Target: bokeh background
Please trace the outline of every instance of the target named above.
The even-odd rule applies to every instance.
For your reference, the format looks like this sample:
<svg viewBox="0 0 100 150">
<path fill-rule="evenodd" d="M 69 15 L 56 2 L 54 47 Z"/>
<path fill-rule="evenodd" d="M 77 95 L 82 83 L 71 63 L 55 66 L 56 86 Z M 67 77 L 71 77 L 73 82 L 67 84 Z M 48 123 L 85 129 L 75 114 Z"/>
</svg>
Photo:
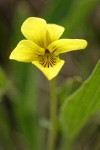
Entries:
<svg viewBox="0 0 100 150">
<path fill-rule="evenodd" d="M 66 30 L 65 31 L 62 37 L 67 38 L 86 39 L 88 42 L 88 46 L 85 50 L 81 51 L 77 51 L 71 52 L 61 56 L 66 62 L 62 69 L 57 77 L 58 81 L 57 82 L 58 101 L 59 107 L 63 100 L 63 99 L 71 94 L 82 84 L 84 80 L 88 78 L 95 66 L 100 57 L 100 0 L 0 0 L 0 150 L 42 150 L 46 149 L 46 145 L 48 132 L 48 128 L 49 124 L 47 120 L 49 119 L 49 106 L 50 102 L 49 83 L 47 80 L 37 68 L 31 64 L 27 63 L 22 63 L 10 60 L 9 61 L 9 56 L 11 52 L 15 47 L 20 40 L 24 38 L 20 30 L 22 24 L 26 18 L 32 16 L 41 17 L 45 19 L 49 23 L 55 23 L 64 26 Z M 100 123 L 99 121 L 100 117 L 96 117 L 91 119 L 79 134 L 79 136 L 74 140 L 73 145 L 73 150 L 100 150 Z M 57 149 L 62 150 L 70 150 L 70 146 L 68 147 L 65 145 L 69 145 L 70 141 L 64 136 L 59 132 L 57 147 Z M 66 92 L 61 90 L 65 87 L 67 88 Z M 63 141 L 63 144 L 60 142 Z"/>
</svg>

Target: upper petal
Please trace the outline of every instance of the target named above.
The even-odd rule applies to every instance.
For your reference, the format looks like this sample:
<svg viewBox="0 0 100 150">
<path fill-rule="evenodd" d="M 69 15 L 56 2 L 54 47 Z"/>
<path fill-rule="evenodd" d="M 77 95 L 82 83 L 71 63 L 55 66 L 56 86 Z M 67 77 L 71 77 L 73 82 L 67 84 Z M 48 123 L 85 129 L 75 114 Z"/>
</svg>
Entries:
<svg viewBox="0 0 100 150">
<path fill-rule="evenodd" d="M 32 62 L 32 61 L 37 59 L 37 55 L 45 54 L 44 53 L 45 50 L 34 43 L 32 41 L 28 40 L 23 40 L 21 41 L 20 41 L 16 47 L 12 52 L 10 56 L 10 59 L 13 59 L 18 61 L 27 62 Z"/>
<path fill-rule="evenodd" d="M 46 33 L 46 25 L 47 25 L 45 20 L 41 18 L 33 17 L 28 17 L 30 18 L 26 19 L 22 25 L 21 30 L 23 34 L 27 39 L 31 40 L 40 46 L 44 48 L 45 47 Z"/>
<path fill-rule="evenodd" d="M 47 24 L 47 30 L 46 34 L 48 43 L 49 44 L 54 41 L 59 39 L 61 35 L 62 35 L 64 31 L 64 27 L 59 25 L 53 24 Z"/>
<path fill-rule="evenodd" d="M 55 55 L 59 55 L 58 54 L 67 52 L 75 50 L 85 49 L 87 45 L 87 41 L 86 40 L 76 39 L 59 39 L 61 40 L 57 40 L 53 42 L 49 45 L 47 49 L 51 52 L 54 52 Z"/>
<path fill-rule="evenodd" d="M 47 78 L 49 80 L 53 79 L 56 75 L 57 77 L 57 75 L 61 69 L 64 64 L 64 60 L 58 59 L 56 63 L 53 67 L 46 68 L 42 66 L 39 62 L 40 61 L 33 61 L 32 63 L 42 71 L 42 72 Z"/>
</svg>

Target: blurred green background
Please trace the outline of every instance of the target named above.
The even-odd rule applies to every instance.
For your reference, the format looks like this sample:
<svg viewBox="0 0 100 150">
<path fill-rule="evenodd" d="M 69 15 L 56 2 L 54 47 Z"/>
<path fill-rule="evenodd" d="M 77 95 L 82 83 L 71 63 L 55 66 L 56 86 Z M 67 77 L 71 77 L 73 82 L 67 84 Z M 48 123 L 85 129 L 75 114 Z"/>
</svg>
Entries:
<svg viewBox="0 0 100 150">
<path fill-rule="evenodd" d="M 86 50 L 80 51 L 71 52 L 61 56 L 66 62 L 62 69 L 57 77 L 57 85 L 58 107 L 59 109 L 58 114 L 60 114 L 60 107 L 69 96 L 77 90 L 90 75 L 100 57 L 100 0 L 0 0 L 0 150 L 47 150 L 47 140 L 49 125 L 49 107 L 50 102 L 49 83 L 39 70 L 31 64 L 23 63 L 18 62 L 9 60 L 9 56 L 11 52 L 15 47 L 20 40 L 24 38 L 20 30 L 22 24 L 26 18 L 32 16 L 41 17 L 45 19 L 49 23 L 55 23 L 64 26 L 66 30 L 61 38 L 75 38 L 86 39 L 88 42 L 88 46 Z M 67 133 L 62 131 L 62 126 L 61 128 L 59 124 L 59 132 L 57 140 L 57 150 L 100 150 L 100 113 L 94 113 L 93 117 L 88 119 L 77 133 L 72 140 Z M 96 81 L 98 82 L 98 89 L 100 89 L 100 80 Z M 100 76 L 100 71 L 98 71 L 98 76 Z M 99 100 L 100 94 L 98 94 L 98 101 Z M 89 103 L 86 104 L 89 106 Z M 73 122 L 70 123 L 73 125 Z M 100 110 L 100 106 L 98 109 Z"/>
</svg>

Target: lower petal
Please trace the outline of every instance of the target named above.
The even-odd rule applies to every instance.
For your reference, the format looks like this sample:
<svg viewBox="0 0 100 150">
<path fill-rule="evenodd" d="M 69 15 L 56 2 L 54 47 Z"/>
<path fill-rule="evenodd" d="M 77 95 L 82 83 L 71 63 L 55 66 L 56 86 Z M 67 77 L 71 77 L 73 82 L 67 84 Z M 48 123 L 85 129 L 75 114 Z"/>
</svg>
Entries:
<svg viewBox="0 0 100 150">
<path fill-rule="evenodd" d="M 52 67 L 46 68 L 42 66 L 39 62 L 40 61 L 33 61 L 32 64 L 33 64 L 41 70 L 42 72 L 47 78 L 49 80 L 53 79 L 56 75 L 57 77 L 57 75 L 61 69 L 64 64 L 64 60 L 58 59 L 57 58 L 56 64 Z"/>
<path fill-rule="evenodd" d="M 23 62 L 31 62 L 37 59 L 37 56 L 41 54 L 44 54 L 44 49 L 40 47 L 31 41 L 29 40 L 23 40 L 19 42 L 17 46 L 12 52 L 10 56 L 10 59 L 12 59 Z"/>
</svg>

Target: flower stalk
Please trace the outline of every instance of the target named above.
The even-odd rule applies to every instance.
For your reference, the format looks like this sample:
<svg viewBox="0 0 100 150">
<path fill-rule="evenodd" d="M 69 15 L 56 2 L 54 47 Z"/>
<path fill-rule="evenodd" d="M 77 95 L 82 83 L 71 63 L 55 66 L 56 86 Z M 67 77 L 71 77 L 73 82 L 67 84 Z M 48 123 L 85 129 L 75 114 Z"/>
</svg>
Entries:
<svg viewBox="0 0 100 150">
<path fill-rule="evenodd" d="M 48 143 L 48 150 L 55 150 L 56 145 L 57 133 L 57 121 L 58 123 L 57 118 L 57 104 L 56 89 L 56 81 L 54 78 L 51 82 L 51 87 L 50 85 L 51 89 L 51 99 L 50 103 L 51 101 L 50 106 L 50 119 L 51 127 L 49 132 Z"/>
</svg>

